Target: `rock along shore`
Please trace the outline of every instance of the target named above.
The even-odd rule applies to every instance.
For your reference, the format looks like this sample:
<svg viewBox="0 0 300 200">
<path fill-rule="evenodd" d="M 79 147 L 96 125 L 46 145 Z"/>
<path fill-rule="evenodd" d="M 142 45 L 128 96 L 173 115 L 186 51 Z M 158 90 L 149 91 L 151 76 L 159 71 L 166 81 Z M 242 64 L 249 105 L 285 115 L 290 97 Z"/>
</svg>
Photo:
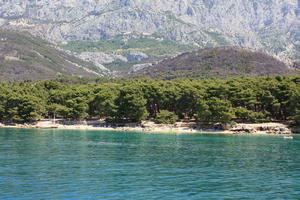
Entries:
<svg viewBox="0 0 300 200">
<path fill-rule="evenodd" d="M 153 122 L 149 121 L 144 121 L 140 124 L 132 123 L 119 124 L 115 126 L 111 126 L 103 121 L 96 120 L 86 121 L 76 121 L 56 120 L 55 122 L 52 120 L 42 120 L 36 123 L 26 124 L 10 124 L 6 125 L 0 123 L 0 127 L 13 128 L 32 128 L 51 129 L 49 128 L 58 129 L 88 130 L 108 130 L 127 131 L 167 133 L 215 133 L 238 134 L 293 134 L 300 133 L 300 130 L 296 128 L 290 129 L 287 125 L 280 123 L 271 123 L 249 124 L 238 124 L 234 126 L 230 127 L 226 127 L 223 129 L 206 129 L 199 127 L 194 123 L 185 123 L 179 122 L 173 125 L 157 124 Z"/>
</svg>

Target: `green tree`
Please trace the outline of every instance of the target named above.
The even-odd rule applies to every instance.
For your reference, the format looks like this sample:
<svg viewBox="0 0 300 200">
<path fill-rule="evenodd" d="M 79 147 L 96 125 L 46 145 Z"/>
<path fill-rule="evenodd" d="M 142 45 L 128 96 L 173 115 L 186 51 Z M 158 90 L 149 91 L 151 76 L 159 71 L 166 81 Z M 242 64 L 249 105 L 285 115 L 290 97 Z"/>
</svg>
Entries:
<svg viewBox="0 0 300 200">
<path fill-rule="evenodd" d="M 44 105 L 42 100 L 34 96 L 26 95 L 22 95 L 12 94 L 7 100 L 5 107 L 5 117 L 4 115 L 5 120 L 9 121 L 20 122 L 26 122 L 40 120 L 45 112 L 45 105 Z"/>
<path fill-rule="evenodd" d="M 263 113 L 259 112 L 255 112 L 251 110 L 249 110 L 243 107 L 236 107 L 238 108 L 234 108 L 235 116 L 238 120 L 242 120 L 244 122 L 257 122 L 264 121 L 265 117 Z"/>
<path fill-rule="evenodd" d="M 79 119 L 83 119 L 87 117 L 88 115 L 87 110 L 88 112 L 88 107 L 87 100 L 83 97 L 79 97 L 81 96 L 77 97 L 71 98 L 66 101 L 66 107 L 70 109 L 66 110 L 68 111 L 67 115 L 65 116 L 66 118 Z"/>
<path fill-rule="evenodd" d="M 58 111 L 57 114 L 58 114 L 65 118 L 74 119 L 83 119 L 87 117 L 88 115 L 88 109 L 89 111 L 88 103 L 90 99 L 91 91 L 86 87 L 88 86 L 79 86 L 75 87 L 71 86 L 73 87 L 64 87 L 59 89 L 51 90 L 48 92 L 50 93 L 48 101 L 48 105 L 49 105 L 48 110 L 50 115 L 53 115 L 54 111 Z M 49 110 L 49 109 L 54 109 L 53 111 Z"/>
<path fill-rule="evenodd" d="M 177 102 L 178 106 L 177 107 L 176 114 L 180 116 L 180 118 L 189 118 L 193 117 L 196 111 L 196 106 L 198 101 L 204 96 L 204 92 L 202 88 L 196 88 L 194 85 L 194 81 L 188 80 L 178 80 L 176 83 L 179 90 L 179 96 Z"/>
<path fill-rule="evenodd" d="M 134 122 L 138 122 L 144 119 L 148 116 L 148 112 L 146 108 L 146 104 L 147 102 L 145 98 L 144 100 L 143 94 L 140 89 L 134 85 L 126 85 L 128 86 L 123 86 L 120 90 L 119 96 L 116 100 L 117 111 L 115 114 L 114 118 L 119 121 L 126 120 L 126 119 Z"/>
<path fill-rule="evenodd" d="M 5 109 L 6 99 L 6 95 L 1 92 L 3 91 L 0 91 L 0 121 L 3 120 L 5 113 Z"/>
<path fill-rule="evenodd" d="M 119 92 L 117 88 L 118 85 L 106 84 L 102 86 L 97 88 L 96 94 L 94 95 L 89 103 L 89 114 L 94 116 L 107 117 L 114 116 L 117 111 L 117 107 L 115 104 L 115 102 L 118 96 Z"/>
<path fill-rule="evenodd" d="M 138 86 L 141 90 L 143 94 L 144 99 L 147 101 L 146 106 L 148 112 L 150 117 L 154 117 L 155 118 L 158 112 L 159 112 L 162 95 L 161 93 L 159 83 L 160 85 L 160 81 L 151 80 L 149 79 L 145 79 L 138 83 Z"/>
<path fill-rule="evenodd" d="M 69 108 L 63 105 L 58 104 L 54 103 L 47 106 L 47 112 L 50 117 L 54 117 L 56 118 L 57 116 L 61 116 L 65 117 L 69 116 L 70 110 Z"/>
<path fill-rule="evenodd" d="M 213 122 L 227 123 L 228 122 L 234 117 L 234 113 L 230 103 L 229 101 L 220 99 L 216 97 L 212 97 L 206 101 L 202 100 L 198 102 L 198 108 L 197 106 L 198 111 L 196 116 L 198 120 L 202 121 Z"/>
<path fill-rule="evenodd" d="M 174 82 L 170 81 L 163 81 L 165 82 L 161 82 L 160 89 L 159 93 L 160 91 L 161 96 L 159 106 L 160 104 L 160 109 L 165 110 L 174 111 L 172 112 L 178 113 L 179 111 L 179 101 L 178 101 L 180 98 L 180 89 Z"/>
<path fill-rule="evenodd" d="M 156 123 L 163 124 L 173 124 L 178 120 L 178 116 L 173 112 L 172 112 L 165 110 L 161 110 L 157 115 L 156 120 L 155 118 Z"/>
</svg>

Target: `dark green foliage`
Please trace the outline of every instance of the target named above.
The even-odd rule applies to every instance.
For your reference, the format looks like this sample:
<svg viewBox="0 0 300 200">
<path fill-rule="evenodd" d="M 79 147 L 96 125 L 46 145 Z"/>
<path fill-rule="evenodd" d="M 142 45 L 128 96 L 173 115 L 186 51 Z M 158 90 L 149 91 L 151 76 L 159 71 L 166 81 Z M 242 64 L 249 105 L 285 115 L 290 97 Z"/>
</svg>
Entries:
<svg viewBox="0 0 300 200">
<path fill-rule="evenodd" d="M 26 122 L 40 120 L 45 112 L 45 108 L 44 110 L 45 105 L 43 105 L 40 99 L 34 96 L 28 95 L 18 95 L 16 94 L 8 96 L 5 105 L 4 119 L 9 121 L 20 122 Z"/>
<path fill-rule="evenodd" d="M 202 100 L 199 102 L 197 107 L 198 111 L 196 114 L 197 119 L 201 121 L 212 122 L 228 123 L 234 116 L 234 114 L 230 101 L 220 99 L 216 97 L 212 97 L 206 101 Z"/>
<path fill-rule="evenodd" d="M 163 124 L 173 124 L 178 120 L 178 116 L 173 112 L 172 112 L 165 110 L 161 110 L 157 115 L 156 119 L 155 120 L 156 123 Z"/>
<path fill-rule="evenodd" d="M 90 100 L 91 90 L 83 86 L 76 86 L 78 87 L 73 86 L 65 87 L 65 86 L 58 89 L 51 89 L 49 92 L 50 96 L 48 100 L 49 102 L 48 107 L 48 111 L 50 115 L 59 115 L 65 118 L 72 119 L 82 119 L 87 117 L 89 108 L 88 103 Z"/>
<path fill-rule="evenodd" d="M 54 103 L 49 105 L 48 104 L 47 109 L 49 117 L 53 117 L 60 116 L 66 117 L 69 116 L 70 111 L 69 108 L 63 105 Z"/>
<path fill-rule="evenodd" d="M 103 84 L 95 89 L 95 93 L 93 98 L 92 99 L 89 103 L 89 114 L 91 115 L 103 117 L 107 117 L 116 115 L 117 111 L 117 107 L 115 104 L 115 102 L 119 94 L 119 90 L 117 88 L 118 85 L 114 84 Z"/>
<path fill-rule="evenodd" d="M 100 117 L 112 122 L 139 122 L 144 119 L 155 119 L 160 123 L 172 123 L 178 119 L 194 119 L 204 123 L 227 123 L 232 121 L 243 122 L 289 121 L 295 124 L 300 124 L 300 81 L 300 77 L 281 77 L 238 78 L 222 80 L 211 79 L 201 80 L 178 79 L 170 81 L 143 79 L 130 80 L 126 79 L 100 80 L 95 83 L 88 83 L 83 80 L 74 82 L 65 80 L 6 82 L 0 83 L 0 121 L 19 122 L 34 121 L 44 117 L 48 118 L 59 117 L 70 119 L 82 119 L 90 117 Z"/>
<path fill-rule="evenodd" d="M 7 100 L 5 95 L 3 94 L 1 90 L 0 91 L 0 120 L 3 120 L 5 113 L 5 108 L 6 100 Z"/>
<path fill-rule="evenodd" d="M 294 125 L 300 126 L 300 110 L 297 110 L 295 113 L 293 120 L 294 118 Z"/>
<path fill-rule="evenodd" d="M 236 118 L 243 122 L 259 122 L 260 120 L 264 118 L 264 114 L 260 112 L 255 112 L 244 107 L 238 107 L 234 109 L 234 111 Z"/>
<path fill-rule="evenodd" d="M 144 119 L 148 116 L 148 112 L 146 108 L 146 103 L 147 103 L 146 99 L 144 99 L 142 91 L 138 88 L 137 87 L 135 88 L 133 84 L 132 86 L 125 86 L 120 89 L 120 91 L 119 95 L 116 100 L 117 111 L 114 116 L 116 120 L 122 121 L 120 120 L 126 119 L 130 120 L 134 122 L 138 122 Z"/>
</svg>

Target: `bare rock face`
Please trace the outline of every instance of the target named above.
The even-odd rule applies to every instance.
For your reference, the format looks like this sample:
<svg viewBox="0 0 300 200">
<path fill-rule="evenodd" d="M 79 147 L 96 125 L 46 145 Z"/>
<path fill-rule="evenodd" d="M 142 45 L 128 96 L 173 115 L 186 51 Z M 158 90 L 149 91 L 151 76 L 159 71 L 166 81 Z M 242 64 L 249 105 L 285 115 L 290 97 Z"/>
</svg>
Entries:
<svg viewBox="0 0 300 200">
<path fill-rule="evenodd" d="M 120 62 L 125 63 L 132 61 L 142 61 L 148 58 L 149 56 L 144 53 L 140 52 L 129 52 L 122 54 L 111 53 L 95 52 L 82 52 L 78 57 L 82 59 L 83 60 L 94 63 L 96 66 L 100 67 L 103 71 L 107 71 L 108 74 L 109 72 L 109 70 L 102 65 L 107 64 L 108 64 L 116 62 Z"/>
<path fill-rule="evenodd" d="M 128 61 L 141 61 L 146 59 L 150 57 L 146 54 L 142 52 L 128 52 L 130 53 L 125 53 L 122 55 L 126 57 Z"/>
<path fill-rule="evenodd" d="M 300 0 L 275 0 L 271 1 L 261 0 L 252 1 L 248 0 L 137 0 L 33 0 L 0 0 L 0 26 L 26 29 L 45 37 L 49 40 L 59 42 L 73 40 L 100 40 L 112 38 L 118 35 L 136 33 L 145 33 L 151 35 L 160 35 L 166 39 L 187 43 L 195 42 L 201 47 L 223 45 L 237 45 L 261 48 L 295 58 L 299 59 L 300 17 Z"/>
<path fill-rule="evenodd" d="M 129 74 L 132 73 L 134 73 L 138 71 L 146 68 L 152 65 L 152 63 L 145 63 L 141 64 L 138 64 L 134 65 L 131 72 L 129 72 Z"/>
<path fill-rule="evenodd" d="M 111 53 L 95 52 L 82 52 L 79 57 L 84 60 L 94 62 L 92 63 L 103 64 L 111 63 L 118 60 L 124 62 L 128 62 L 127 58 L 121 55 Z"/>
<path fill-rule="evenodd" d="M 229 130 L 236 133 L 263 133 L 261 132 L 268 134 L 290 134 L 292 133 L 291 129 L 287 127 L 287 125 L 276 123 L 265 123 L 261 124 L 239 124 Z"/>
</svg>

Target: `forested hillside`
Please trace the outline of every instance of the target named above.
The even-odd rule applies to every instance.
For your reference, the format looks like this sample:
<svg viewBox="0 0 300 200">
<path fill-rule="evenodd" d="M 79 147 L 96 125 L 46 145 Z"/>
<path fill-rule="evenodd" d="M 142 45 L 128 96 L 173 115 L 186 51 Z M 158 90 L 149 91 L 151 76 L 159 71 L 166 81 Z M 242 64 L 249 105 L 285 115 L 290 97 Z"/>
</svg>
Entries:
<svg viewBox="0 0 300 200">
<path fill-rule="evenodd" d="M 264 52 L 252 49 L 233 46 L 223 46 L 225 47 L 206 48 L 184 53 L 176 56 L 165 59 L 158 63 L 132 72 L 129 76 L 134 77 L 143 77 L 145 76 L 153 78 L 171 79 L 178 78 L 222 78 L 238 76 L 263 76 L 286 75 L 296 74 L 300 72 L 296 65 L 290 66 L 277 58 Z"/>
</svg>

